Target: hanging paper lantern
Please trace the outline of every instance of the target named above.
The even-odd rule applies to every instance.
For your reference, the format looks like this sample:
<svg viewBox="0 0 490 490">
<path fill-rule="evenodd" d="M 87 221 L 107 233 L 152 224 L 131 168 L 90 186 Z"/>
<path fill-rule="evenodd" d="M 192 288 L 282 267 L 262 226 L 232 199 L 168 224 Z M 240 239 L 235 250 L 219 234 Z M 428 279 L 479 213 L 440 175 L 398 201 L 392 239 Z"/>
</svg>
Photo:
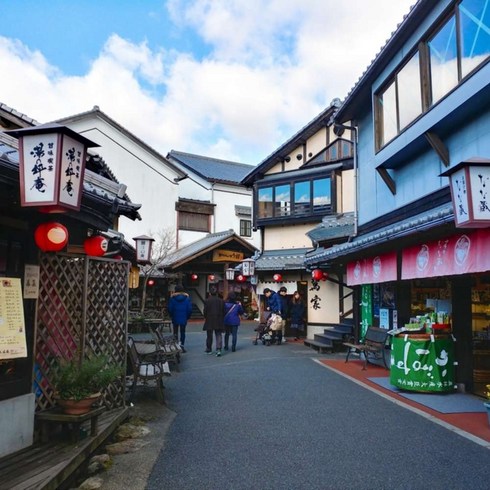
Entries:
<svg viewBox="0 0 490 490">
<path fill-rule="evenodd" d="M 84 242 L 84 249 L 87 255 L 99 257 L 104 255 L 107 252 L 109 240 L 102 236 L 98 235 L 86 239 Z"/>
<path fill-rule="evenodd" d="M 57 222 L 41 223 L 35 230 L 34 237 L 36 245 L 44 252 L 52 251 L 53 252 L 62 250 L 68 242 L 68 231 L 65 226 Z"/>
<path fill-rule="evenodd" d="M 156 282 L 152 279 L 150 279 L 147 281 L 147 285 L 149 286 L 153 286 L 155 283 Z"/>
<path fill-rule="evenodd" d="M 212 274 L 208 276 L 208 280 L 212 282 L 213 281 L 215 281 L 215 275 Z"/>
<path fill-rule="evenodd" d="M 322 279 L 323 277 L 323 271 L 320 269 L 314 269 L 312 272 L 312 279 L 316 281 L 318 281 Z"/>
<path fill-rule="evenodd" d="M 273 280 L 276 282 L 281 282 L 282 280 L 282 275 L 278 273 L 277 273 L 273 275 Z"/>
<path fill-rule="evenodd" d="M 320 278 L 324 281 L 326 281 L 328 278 L 328 273 L 326 272 L 322 272 L 322 278 Z"/>
<path fill-rule="evenodd" d="M 196 281 L 198 279 L 198 275 L 196 274 L 191 274 L 191 279 L 192 281 Z"/>
<path fill-rule="evenodd" d="M 240 282 L 244 282 L 246 279 L 244 275 L 241 274 L 236 277 L 236 281 Z"/>
</svg>

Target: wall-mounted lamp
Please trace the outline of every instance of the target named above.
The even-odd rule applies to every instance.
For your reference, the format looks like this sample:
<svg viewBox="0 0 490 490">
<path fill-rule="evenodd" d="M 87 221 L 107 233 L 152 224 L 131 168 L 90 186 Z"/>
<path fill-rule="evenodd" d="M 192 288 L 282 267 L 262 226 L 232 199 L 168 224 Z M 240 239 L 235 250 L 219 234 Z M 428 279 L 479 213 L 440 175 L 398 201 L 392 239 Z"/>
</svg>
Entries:
<svg viewBox="0 0 490 490">
<path fill-rule="evenodd" d="M 300 152 L 299 154 L 296 155 L 296 159 L 298 160 L 302 160 L 303 156 Z"/>
<path fill-rule="evenodd" d="M 289 163 L 291 159 L 290 156 L 288 156 L 284 159 L 285 161 L 285 162 Z"/>
</svg>

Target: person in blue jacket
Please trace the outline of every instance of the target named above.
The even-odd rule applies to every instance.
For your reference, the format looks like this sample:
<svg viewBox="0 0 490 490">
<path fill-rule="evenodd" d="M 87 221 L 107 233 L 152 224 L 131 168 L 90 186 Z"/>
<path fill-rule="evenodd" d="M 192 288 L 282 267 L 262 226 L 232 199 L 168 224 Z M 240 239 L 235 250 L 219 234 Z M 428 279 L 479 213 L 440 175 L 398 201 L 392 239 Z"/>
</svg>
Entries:
<svg viewBox="0 0 490 490">
<path fill-rule="evenodd" d="M 235 293 L 230 292 L 225 303 L 225 312 L 224 322 L 225 326 L 224 349 L 229 350 L 229 337 L 232 336 L 232 352 L 236 351 L 238 328 L 240 324 L 240 317 L 244 314 L 244 310 L 241 304 L 237 299 Z"/>
<path fill-rule="evenodd" d="M 282 302 L 280 296 L 277 292 L 273 291 L 269 288 L 264 288 L 264 294 L 266 298 L 266 309 L 272 313 L 278 315 L 282 320 L 282 311 L 283 307 Z M 282 326 L 281 329 L 273 332 L 272 337 L 273 343 L 281 344 L 282 340 Z"/>
<path fill-rule="evenodd" d="M 184 289 L 181 285 L 177 285 L 174 292 L 171 297 L 168 307 L 168 311 L 172 321 L 173 329 L 173 334 L 176 340 L 179 341 L 179 328 L 180 330 L 180 345 L 182 352 L 186 352 L 184 347 L 186 335 L 185 335 L 187 323 L 192 313 L 192 303 L 188 294 L 184 292 Z"/>
</svg>

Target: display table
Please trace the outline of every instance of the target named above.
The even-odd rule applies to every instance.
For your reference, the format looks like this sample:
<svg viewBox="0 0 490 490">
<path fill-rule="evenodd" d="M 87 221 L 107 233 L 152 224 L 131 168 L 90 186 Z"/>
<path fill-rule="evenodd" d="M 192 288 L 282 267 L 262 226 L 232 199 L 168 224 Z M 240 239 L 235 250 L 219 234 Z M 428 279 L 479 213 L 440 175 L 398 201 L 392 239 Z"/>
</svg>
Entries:
<svg viewBox="0 0 490 490">
<path fill-rule="evenodd" d="M 390 384 L 405 390 L 423 392 L 451 392 L 455 390 L 455 380 L 454 337 L 450 334 L 413 334 L 401 333 L 393 337 L 392 342 L 390 374 Z"/>
</svg>

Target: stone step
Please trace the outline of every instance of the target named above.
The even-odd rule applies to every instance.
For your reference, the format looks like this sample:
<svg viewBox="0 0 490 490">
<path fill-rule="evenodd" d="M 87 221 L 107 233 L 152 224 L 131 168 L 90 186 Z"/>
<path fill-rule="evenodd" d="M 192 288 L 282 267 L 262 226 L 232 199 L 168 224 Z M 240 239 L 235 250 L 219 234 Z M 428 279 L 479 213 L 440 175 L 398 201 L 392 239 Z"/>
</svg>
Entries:
<svg viewBox="0 0 490 490">
<path fill-rule="evenodd" d="M 333 345 L 329 345 L 323 342 L 319 342 L 315 340 L 308 339 L 304 339 L 304 344 L 305 346 L 313 348 L 319 351 L 319 352 L 323 352 L 325 350 L 332 351 L 333 349 Z"/>
</svg>

